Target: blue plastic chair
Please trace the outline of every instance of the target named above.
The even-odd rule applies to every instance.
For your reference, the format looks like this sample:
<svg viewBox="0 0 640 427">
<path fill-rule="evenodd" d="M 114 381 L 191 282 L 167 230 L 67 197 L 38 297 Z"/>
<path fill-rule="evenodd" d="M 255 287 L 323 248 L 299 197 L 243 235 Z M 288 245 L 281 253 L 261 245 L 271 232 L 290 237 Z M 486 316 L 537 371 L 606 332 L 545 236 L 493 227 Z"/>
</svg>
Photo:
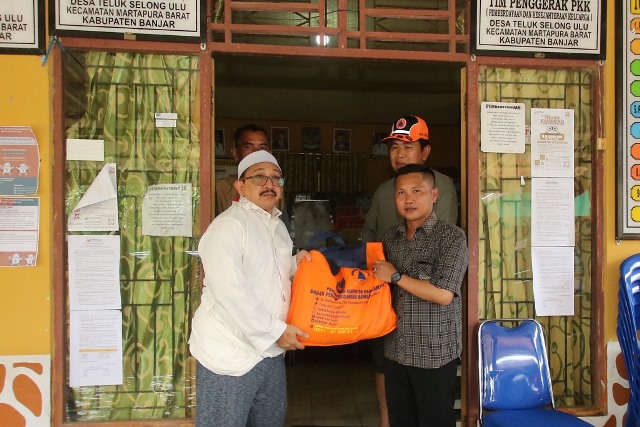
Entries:
<svg viewBox="0 0 640 427">
<path fill-rule="evenodd" d="M 630 389 L 630 398 L 627 410 L 627 427 L 636 427 L 640 421 L 640 346 L 637 333 L 640 328 L 640 254 L 636 254 L 624 260 L 620 265 L 618 317 L 617 333 L 628 374 Z"/>
<path fill-rule="evenodd" d="M 498 319 L 481 322 L 478 331 L 478 361 L 479 375 L 480 419 L 482 427 L 530 427 L 534 426 L 553 427 L 590 426 L 592 425 L 570 414 L 556 410 L 552 392 L 552 385 L 542 326 L 533 319 Z M 511 323 L 510 328 L 505 324 Z"/>
<path fill-rule="evenodd" d="M 636 332 L 637 328 L 633 321 L 633 316 L 625 289 L 621 288 L 619 293 L 618 322 L 617 333 L 619 340 L 628 375 L 629 386 L 631 392 L 627 410 L 626 427 L 637 427 L 640 416 L 640 404 L 639 400 L 640 380 L 640 354 Z"/>
<path fill-rule="evenodd" d="M 625 293 L 627 298 L 626 299 L 630 305 L 632 316 L 631 321 L 634 322 L 636 327 L 640 327 L 640 254 L 636 254 L 624 260 L 620 266 L 620 291 Z"/>
</svg>

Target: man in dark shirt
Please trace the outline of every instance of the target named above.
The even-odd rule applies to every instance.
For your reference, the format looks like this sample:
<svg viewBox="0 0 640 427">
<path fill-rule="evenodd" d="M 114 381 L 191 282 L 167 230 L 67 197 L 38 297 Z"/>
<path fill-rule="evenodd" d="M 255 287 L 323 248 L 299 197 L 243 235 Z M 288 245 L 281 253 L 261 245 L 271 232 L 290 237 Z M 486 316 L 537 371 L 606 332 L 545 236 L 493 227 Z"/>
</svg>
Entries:
<svg viewBox="0 0 640 427">
<path fill-rule="evenodd" d="M 423 165 L 411 164 L 398 169 L 394 186 L 395 206 L 404 220 L 399 226 L 389 229 L 382 237 L 387 261 L 377 261 L 373 269 L 374 276 L 393 285 L 393 306 L 398 317 L 397 328 L 385 337 L 384 362 L 385 386 L 390 424 L 395 427 L 429 426 L 452 427 L 456 426 L 455 399 L 457 362 L 462 350 L 462 303 L 461 286 L 468 264 L 467 238 L 461 229 L 438 218 L 432 210 L 438 196 L 433 170 Z"/>
</svg>

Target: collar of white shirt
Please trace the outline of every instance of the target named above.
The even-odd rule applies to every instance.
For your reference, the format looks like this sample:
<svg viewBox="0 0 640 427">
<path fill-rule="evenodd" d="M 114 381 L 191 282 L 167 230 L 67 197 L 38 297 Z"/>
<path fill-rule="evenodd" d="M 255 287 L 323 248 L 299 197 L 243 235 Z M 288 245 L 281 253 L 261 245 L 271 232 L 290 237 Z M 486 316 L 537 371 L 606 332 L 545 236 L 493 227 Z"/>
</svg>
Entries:
<svg viewBox="0 0 640 427">
<path fill-rule="evenodd" d="M 260 207 L 244 197 L 245 196 L 241 196 L 238 202 L 239 204 L 257 214 L 263 216 L 267 219 L 276 218 L 283 214 L 277 207 L 274 207 L 273 211 L 270 213 Z"/>
</svg>

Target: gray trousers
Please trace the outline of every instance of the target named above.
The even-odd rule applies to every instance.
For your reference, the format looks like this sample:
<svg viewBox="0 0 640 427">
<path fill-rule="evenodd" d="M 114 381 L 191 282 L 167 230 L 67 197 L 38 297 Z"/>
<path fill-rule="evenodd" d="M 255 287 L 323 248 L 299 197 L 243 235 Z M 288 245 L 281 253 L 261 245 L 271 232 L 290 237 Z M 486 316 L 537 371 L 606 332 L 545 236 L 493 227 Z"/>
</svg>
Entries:
<svg viewBox="0 0 640 427">
<path fill-rule="evenodd" d="M 196 370 L 196 427 L 274 427 L 283 426 L 286 418 L 287 403 L 286 378 L 284 354 L 276 357 L 264 359 L 247 373 L 241 376 L 231 376 L 215 374 L 207 369 L 198 362 Z"/>
</svg>

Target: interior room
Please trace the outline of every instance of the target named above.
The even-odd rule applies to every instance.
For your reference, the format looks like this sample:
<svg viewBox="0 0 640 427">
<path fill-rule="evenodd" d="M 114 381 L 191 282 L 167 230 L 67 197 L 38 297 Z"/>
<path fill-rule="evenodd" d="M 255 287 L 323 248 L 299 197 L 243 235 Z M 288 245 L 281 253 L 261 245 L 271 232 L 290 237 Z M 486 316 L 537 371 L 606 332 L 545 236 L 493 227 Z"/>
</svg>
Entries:
<svg viewBox="0 0 640 427">
<path fill-rule="evenodd" d="M 274 57 L 231 55 L 214 55 L 214 127 L 216 134 L 216 177 L 222 177 L 231 172 L 235 164 L 231 156 L 234 129 L 248 123 L 260 124 L 271 134 L 274 153 L 283 167 L 287 182 L 285 195 L 290 232 L 297 248 L 304 247 L 310 236 L 324 229 L 331 229 L 339 233 L 348 244 L 359 241 L 370 198 L 380 183 L 393 176 L 387 152 L 375 143 L 388 133 L 394 120 L 402 115 L 415 114 L 427 120 L 432 148 L 427 164 L 450 176 L 459 190 L 461 171 L 461 66 L 457 64 L 431 63 L 408 61 L 354 60 L 327 58 Z M 373 374 L 367 342 L 333 347 L 309 347 L 303 351 L 287 354 L 289 397 L 288 426 L 377 426 L 379 421 Z M 338 149 L 338 140 L 347 138 L 348 145 Z"/>
<path fill-rule="evenodd" d="M 276 145 L 274 152 L 284 166 L 288 182 L 285 190 L 289 216 L 294 215 L 295 200 L 330 200 L 335 229 L 344 233 L 346 240 L 357 239 L 363 218 L 351 218 L 366 213 L 367 201 L 381 182 L 393 175 L 386 152 L 376 152 L 375 142 L 388 133 L 393 121 L 402 115 L 413 114 L 423 117 L 428 123 L 432 148 L 427 164 L 451 177 L 458 187 L 460 183 L 460 65 L 454 64 L 370 60 L 366 61 L 314 58 L 221 55 L 214 58 L 214 126 L 218 143 L 216 176 L 220 178 L 232 170 L 231 150 L 234 129 L 247 123 L 255 123 L 264 127 L 275 138 L 286 137 L 286 146 Z M 349 140 L 348 150 L 337 150 L 333 143 L 344 136 Z M 331 157 L 340 157 L 341 161 L 323 162 Z"/>
</svg>

